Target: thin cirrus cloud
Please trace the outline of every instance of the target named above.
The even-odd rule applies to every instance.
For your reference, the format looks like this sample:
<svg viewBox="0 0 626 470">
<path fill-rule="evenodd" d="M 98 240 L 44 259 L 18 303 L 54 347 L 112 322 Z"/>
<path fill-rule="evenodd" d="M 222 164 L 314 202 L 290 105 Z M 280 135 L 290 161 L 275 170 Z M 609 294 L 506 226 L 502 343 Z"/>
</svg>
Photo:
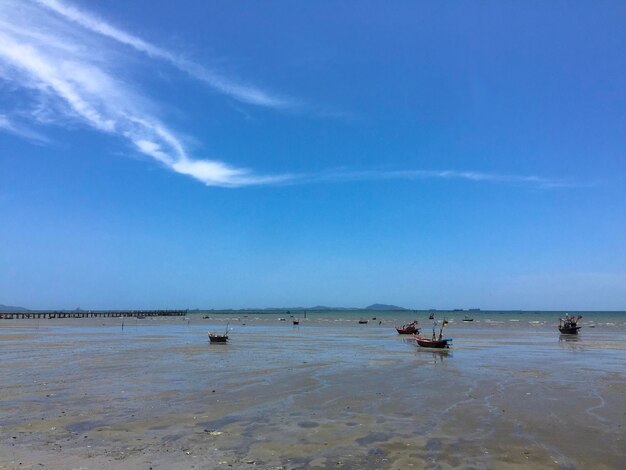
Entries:
<svg viewBox="0 0 626 470">
<path fill-rule="evenodd" d="M 70 21 L 75 23 L 91 31 L 123 44 L 148 55 L 152 58 L 162 60 L 195 78 L 205 83 L 216 90 L 244 103 L 273 108 L 288 108 L 296 105 L 294 101 L 270 94 L 255 87 L 236 83 L 217 74 L 196 63 L 191 61 L 115 27 L 91 14 L 58 0 L 34 0 L 39 4 Z"/>
<path fill-rule="evenodd" d="M 373 171 L 331 170 L 314 174 L 260 175 L 249 169 L 235 167 L 220 161 L 194 158 L 189 153 L 183 140 L 150 111 L 154 108 L 149 98 L 137 92 L 138 85 L 131 87 L 117 78 L 120 67 L 128 67 L 132 61 L 123 60 L 128 52 L 137 52 L 175 67 L 206 84 L 215 90 L 241 102 L 272 108 L 287 108 L 297 104 L 253 87 L 237 84 L 173 53 L 113 26 L 84 11 L 58 0 L 3 0 L 0 4 L 0 79 L 21 92 L 20 109 L 13 111 L 18 120 L 8 115 L 9 110 L 0 108 L 0 129 L 39 143 L 48 143 L 47 138 L 20 123 L 26 116 L 39 125 L 62 124 L 79 122 L 99 131 L 126 140 L 136 151 L 157 161 L 171 171 L 194 178 L 210 186 L 236 187 L 252 185 L 284 184 L 400 179 L 459 179 L 479 182 L 521 184 L 545 188 L 568 186 L 565 182 L 532 176 L 506 175 L 478 172 L 411 170 L 405 171 Z M 29 100 L 31 105 L 26 111 L 24 102 Z"/>
<path fill-rule="evenodd" d="M 37 3 L 14 0 L 4 0 L 0 5 L 0 80 L 9 84 L 12 90 L 19 90 L 21 108 L 13 112 L 17 115 L 24 115 L 25 102 L 30 100 L 30 119 L 41 124 L 61 124 L 78 121 L 98 131 L 125 139 L 139 152 L 156 160 L 171 170 L 197 179 L 208 185 L 230 187 L 276 183 L 290 179 L 289 175 L 259 175 L 248 169 L 235 167 L 219 161 L 197 159 L 190 156 L 182 139 L 150 112 L 150 100 L 116 78 L 116 67 L 121 67 L 119 51 L 113 50 L 109 41 L 89 29 L 79 28 L 72 22 Z M 38 134 L 21 130 L 13 124 L 8 110 L 1 110 L 0 128 L 21 136 L 33 138 Z M 115 56 L 117 60 L 111 60 L 106 58 Z"/>
<path fill-rule="evenodd" d="M 18 136 L 28 140 L 32 142 L 42 144 L 46 144 L 50 142 L 46 137 L 32 130 L 27 127 L 17 124 L 5 116 L 0 113 L 0 129 Z"/>
<path fill-rule="evenodd" d="M 323 172 L 313 175 L 304 175 L 294 176 L 286 183 L 290 184 L 297 183 L 301 184 L 325 182 L 338 182 L 389 180 L 425 180 L 429 179 L 450 180 L 462 180 L 479 183 L 523 185 L 544 189 L 574 187 L 580 185 L 575 182 L 559 179 L 553 179 L 536 176 L 503 174 L 473 171 L 443 170 L 368 170 L 358 171 L 347 169 L 335 169 L 330 171 Z"/>
</svg>

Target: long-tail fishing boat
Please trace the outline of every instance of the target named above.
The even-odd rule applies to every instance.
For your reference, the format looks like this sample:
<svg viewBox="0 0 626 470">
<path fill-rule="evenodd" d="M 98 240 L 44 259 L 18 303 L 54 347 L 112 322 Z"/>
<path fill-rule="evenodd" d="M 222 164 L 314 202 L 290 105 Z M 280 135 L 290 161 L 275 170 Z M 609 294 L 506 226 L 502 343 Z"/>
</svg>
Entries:
<svg viewBox="0 0 626 470">
<path fill-rule="evenodd" d="M 566 318 L 559 318 L 559 330 L 561 334 L 578 334 L 578 332 L 582 327 L 577 325 L 577 323 L 582 317 L 582 315 L 578 315 L 576 318 L 574 315 L 566 314 Z"/>
<path fill-rule="evenodd" d="M 417 334 L 414 335 L 415 340 L 419 346 L 427 348 L 435 348 L 440 349 L 449 348 L 449 344 L 453 340 L 450 338 L 443 338 L 443 331 L 444 327 L 448 325 L 448 321 L 444 319 L 441 326 L 438 336 L 437 336 L 435 331 L 437 323 L 436 320 L 433 326 L 433 332 L 431 338 L 422 337 Z"/>
<path fill-rule="evenodd" d="M 210 343 L 227 343 L 228 339 L 228 335 L 226 334 L 220 334 L 209 332 L 208 335 Z"/>
<path fill-rule="evenodd" d="M 417 327 L 418 324 L 418 320 L 399 326 L 395 326 L 396 331 L 397 329 L 398 334 L 419 334 L 420 330 L 421 329 Z"/>
<path fill-rule="evenodd" d="M 225 331 L 223 334 L 211 332 L 208 332 L 208 336 L 210 343 L 227 343 L 229 338 L 228 335 L 229 323 L 227 323 Z"/>
</svg>

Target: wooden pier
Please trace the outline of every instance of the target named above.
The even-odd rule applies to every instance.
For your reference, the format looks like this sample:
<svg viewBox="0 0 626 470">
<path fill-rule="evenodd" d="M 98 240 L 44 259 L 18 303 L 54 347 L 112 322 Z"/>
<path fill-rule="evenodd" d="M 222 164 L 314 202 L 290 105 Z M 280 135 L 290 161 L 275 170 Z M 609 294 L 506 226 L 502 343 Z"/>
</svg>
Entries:
<svg viewBox="0 0 626 470">
<path fill-rule="evenodd" d="M 0 319 L 45 319 L 68 318 L 93 318 L 116 317 L 131 317 L 138 318 L 168 316 L 186 316 L 189 310 L 125 310 L 123 311 L 31 311 L 9 312 L 0 312 Z"/>
</svg>

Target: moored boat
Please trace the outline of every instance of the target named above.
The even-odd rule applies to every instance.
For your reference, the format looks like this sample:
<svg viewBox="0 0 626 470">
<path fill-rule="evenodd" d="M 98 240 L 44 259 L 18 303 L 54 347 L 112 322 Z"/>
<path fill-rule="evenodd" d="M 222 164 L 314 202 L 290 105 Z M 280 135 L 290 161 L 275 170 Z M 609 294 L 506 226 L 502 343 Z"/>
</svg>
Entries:
<svg viewBox="0 0 626 470">
<path fill-rule="evenodd" d="M 418 322 L 419 321 L 413 321 L 413 322 L 405 324 L 401 326 L 395 326 L 396 331 L 397 329 L 398 334 L 419 334 L 420 330 L 417 326 Z"/>
<path fill-rule="evenodd" d="M 368 322 L 368 320 L 361 319 L 357 322 L 360 324 L 367 324 Z"/>
<path fill-rule="evenodd" d="M 224 333 L 222 334 L 212 332 L 208 332 L 208 336 L 210 343 L 227 343 L 229 338 L 228 336 L 229 326 L 229 322 L 228 322 L 225 329 Z"/>
<path fill-rule="evenodd" d="M 421 337 L 417 335 L 414 335 L 416 341 L 419 346 L 427 348 L 435 348 L 440 349 L 449 348 L 449 343 L 453 340 L 448 338 L 444 339 L 436 339 Z"/>
<path fill-rule="evenodd" d="M 228 335 L 226 334 L 220 334 L 208 332 L 209 341 L 212 343 L 226 343 L 228 340 Z"/>
<path fill-rule="evenodd" d="M 432 337 L 430 338 L 419 336 L 418 334 L 414 334 L 415 340 L 419 346 L 426 348 L 431 348 L 442 349 L 449 348 L 449 343 L 453 340 L 450 338 L 443 338 L 443 331 L 444 327 L 448 325 L 448 321 L 444 319 L 441 326 L 438 336 L 436 335 L 435 328 L 437 324 L 435 321 L 433 328 Z"/>
<path fill-rule="evenodd" d="M 565 318 L 559 318 L 559 330 L 561 334 L 578 334 L 578 332 L 582 327 L 578 326 L 577 323 L 582 317 L 582 315 L 574 316 L 567 313 Z"/>
</svg>

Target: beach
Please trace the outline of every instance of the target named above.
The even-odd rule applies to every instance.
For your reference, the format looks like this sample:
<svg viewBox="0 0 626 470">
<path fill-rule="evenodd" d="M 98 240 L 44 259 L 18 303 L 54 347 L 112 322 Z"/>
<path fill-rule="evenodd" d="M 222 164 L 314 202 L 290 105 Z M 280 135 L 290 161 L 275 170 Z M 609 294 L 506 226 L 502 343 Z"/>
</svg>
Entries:
<svg viewBox="0 0 626 470">
<path fill-rule="evenodd" d="M 558 313 L 476 312 L 472 322 L 462 322 L 463 312 L 450 313 L 445 335 L 454 339 L 449 351 L 420 350 L 411 338 L 398 335 L 393 326 L 415 318 L 427 334 L 433 323 L 424 312 L 311 312 L 295 327 L 284 313 L 230 313 L 200 312 L 184 318 L 103 318 L 0 321 L 2 360 L 0 364 L 0 468 L 154 468 L 320 468 L 404 469 L 409 468 L 574 468 L 617 469 L 626 467 L 626 313 L 584 313 L 582 334 L 568 338 L 558 334 Z M 228 324 L 231 330 L 229 344 L 208 344 L 207 331 L 223 332 Z M 359 326 L 357 319 L 366 314 L 370 323 Z"/>
</svg>

